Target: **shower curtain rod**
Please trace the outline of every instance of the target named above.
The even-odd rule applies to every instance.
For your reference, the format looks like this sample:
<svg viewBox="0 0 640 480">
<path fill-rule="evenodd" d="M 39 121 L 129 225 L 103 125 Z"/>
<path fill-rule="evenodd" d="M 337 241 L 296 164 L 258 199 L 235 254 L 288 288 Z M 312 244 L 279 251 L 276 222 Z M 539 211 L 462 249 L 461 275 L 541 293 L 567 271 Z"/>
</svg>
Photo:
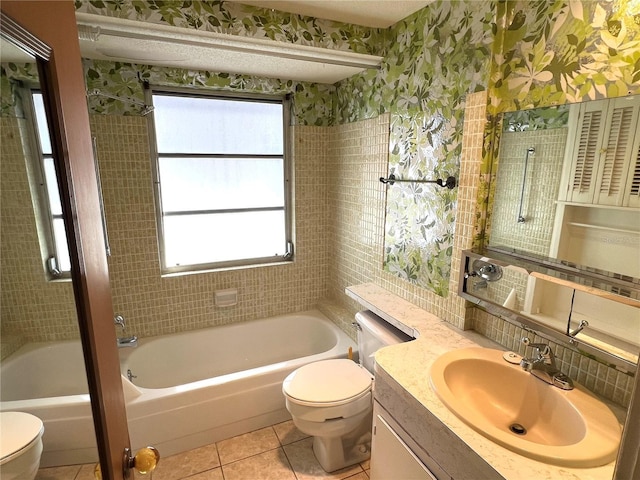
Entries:
<svg viewBox="0 0 640 480">
<path fill-rule="evenodd" d="M 400 179 L 396 178 L 394 174 L 390 174 L 388 178 L 380 177 L 380 182 L 387 184 L 392 185 L 396 182 L 413 183 L 431 183 L 439 185 L 441 187 L 445 187 L 449 189 L 452 189 L 457 186 L 457 179 L 453 176 L 448 176 L 446 180 L 440 179 L 434 180 L 412 179 Z"/>
</svg>

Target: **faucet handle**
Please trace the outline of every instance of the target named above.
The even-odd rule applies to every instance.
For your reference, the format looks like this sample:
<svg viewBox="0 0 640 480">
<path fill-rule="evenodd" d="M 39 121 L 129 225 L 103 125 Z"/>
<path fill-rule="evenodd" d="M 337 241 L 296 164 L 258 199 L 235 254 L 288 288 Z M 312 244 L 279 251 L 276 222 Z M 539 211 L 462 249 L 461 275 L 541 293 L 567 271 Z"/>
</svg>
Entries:
<svg viewBox="0 0 640 480">
<path fill-rule="evenodd" d="M 553 353 L 549 345 L 542 343 L 534 343 L 527 337 L 522 338 L 522 343 L 525 345 L 535 349 L 535 353 L 539 360 L 545 357 L 549 357 L 553 359 Z"/>
<path fill-rule="evenodd" d="M 119 325 L 124 331 L 125 327 L 125 319 L 122 315 L 118 314 L 116 314 L 114 318 L 114 323 L 115 325 Z"/>
</svg>

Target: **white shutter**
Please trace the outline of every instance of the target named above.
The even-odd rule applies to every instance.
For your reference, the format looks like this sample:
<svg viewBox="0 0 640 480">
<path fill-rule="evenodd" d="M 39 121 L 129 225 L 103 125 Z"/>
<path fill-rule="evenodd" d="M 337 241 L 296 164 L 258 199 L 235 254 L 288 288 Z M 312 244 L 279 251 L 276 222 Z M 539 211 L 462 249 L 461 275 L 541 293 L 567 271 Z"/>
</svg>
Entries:
<svg viewBox="0 0 640 480">
<path fill-rule="evenodd" d="M 640 130 L 640 116 L 639 118 L 635 134 L 636 138 L 632 150 L 633 154 L 631 159 L 630 166 L 627 177 L 627 185 L 625 191 L 624 205 L 636 208 L 640 208 Z"/>
<path fill-rule="evenodd" d="M 628 176 L 632 172 L 630 168 L 633 151 L 633 144 L 637 136 L 637 129 L 640 106 L 640 96 L 611 99 L 607 113 L 603 147 L 597 174 L 597 182 L 593 204 L 622 206 L 624 202 L 624 197 Z"/>
<path fill-rule="evenodd" d="M 587 203 L 593 202 L 599 157 L 602 149 L 602 141 L 604 133 L 606 101 L 594 101 L 581 104 L 574 146 L 571 171 L 568 188 L 567 200 L 574 202 Z"/>
</svg>

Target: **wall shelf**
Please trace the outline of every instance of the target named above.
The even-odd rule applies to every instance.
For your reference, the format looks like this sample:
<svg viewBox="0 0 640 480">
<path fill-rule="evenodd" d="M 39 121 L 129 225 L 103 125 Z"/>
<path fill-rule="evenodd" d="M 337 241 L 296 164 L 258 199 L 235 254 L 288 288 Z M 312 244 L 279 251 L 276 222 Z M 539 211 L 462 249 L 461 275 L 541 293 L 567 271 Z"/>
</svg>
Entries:
<svg viewBox="0 0 640 480">
<path fill-rule="evenodd" d="M 234 35 L 77 12 L 76 16 L 82 56 L 86 58 L 221 72 L 318 83 L 332 84 L 368 69 L 380 69 L 382 57 L 332 49 L 315 47 L 257 38 Z"/>
<path fill-rule="evenodd" d="M 577 227 L 591 229 L 600 230 L 610 232 L 625 234 L 640 236 L 640 231 L 636 230 L 624 229 L 612 227 L 590 224 L 575 222 L 567 222 L 567 226 L 568 225 L 572 227 Z"/>
</svg>

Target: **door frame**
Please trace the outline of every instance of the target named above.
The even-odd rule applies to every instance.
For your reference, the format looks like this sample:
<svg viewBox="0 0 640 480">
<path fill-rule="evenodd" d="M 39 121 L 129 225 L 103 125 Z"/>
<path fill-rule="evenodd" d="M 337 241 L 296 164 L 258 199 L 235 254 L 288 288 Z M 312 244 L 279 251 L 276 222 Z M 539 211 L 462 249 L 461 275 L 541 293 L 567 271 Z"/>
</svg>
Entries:
<svg viewBox="0 0 640 480">
<path fill-rule="evenodd" d="M 49 126 L 70 253 L 73 286 L 102 475 L 104 479 L 119 480 L 124 478 L 124 452 L 130 445 L 114 323 L 114 317 L 91 137 L 85 84 L 73 1 L 37 1 L 3 0 L 0 4 L 3 34 L 38 58 L 38 69 Z"/>
</svg>

